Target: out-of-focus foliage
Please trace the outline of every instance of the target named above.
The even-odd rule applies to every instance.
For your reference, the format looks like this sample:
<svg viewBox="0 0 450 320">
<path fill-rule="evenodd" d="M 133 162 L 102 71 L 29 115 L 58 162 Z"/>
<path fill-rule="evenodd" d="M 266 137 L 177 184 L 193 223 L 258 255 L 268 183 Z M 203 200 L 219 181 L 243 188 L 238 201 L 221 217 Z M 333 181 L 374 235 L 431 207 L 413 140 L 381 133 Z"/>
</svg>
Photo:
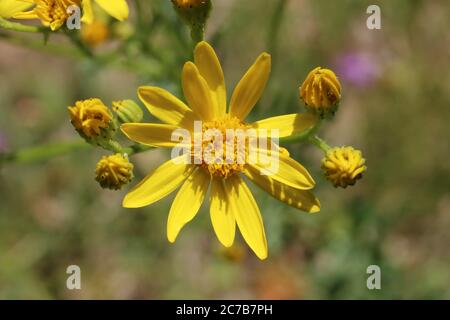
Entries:
<svg viewBox="0 0 450 320">
<path fill-rule="evenodd" d="M 259 119 L 300 110 L 298 86 L 310 70 L 317 66 L 334 69 L 343 86 L 341 107 L 332 123 L 325 127 L 324 135 L 331 145 L 349 144 L 363 151 L 369 170 L 353 188 L 335 189 L 321 176 L 321 151 L 305 145 L 288 145 L 289 152 L 308 167 L 318 182 L 316 192 L 322 203 L 321 214 L 309 215 L 272 200 L 268 195 L 253 188 L 264 218 L 269 244 L 269 258 L 262 262 L 253 255 L 239 237 L 231 250 L 224 250 L 215 238 L 206 206 L 183 231 L 174 246 L 166 241 L 166 219 L 172 196 L 149 207 L 137 210 L 122 209 L 121 201 L 126 190 L 115 192 L 101 189 L 95 181 L 95 163 L 105 153 L 86 147 L 67 155 L 36 163 L 16 163 L 3 165 L 0 176 L 0 298 L 211 298 L 336 298 L 340 299 L 361 298 L 450 298 L 450 175 L 448 138 L 450 134 L 450 64 L 450 13 L 448 1 L 393 0 L 381 2 L 382 30 L 368 30 L 366 9 L 372 1 L 279 0 L 261 1 L 215 0 L 206 35 L 224 62 L 229 92 L 256 55 L 264 50 L 273 54 L 273 70 L 268 89 L 250 117 Z M 132 5 L 129 23 L 117 26 L 127 45 L 116 40 L 95 48 L 95 54 L 103 58 L 94 60 L 67 51 L 71 45 L 55 34 L 44 47 L 39 36 L 0 31 L 0 151 L 11 150 L 52 142 L 79 139 L 68 121 L 67 107 L 80 99 L 100 97 L 104 102 L 136 98 L 136 87 L 146 84 L 164 87 L 179 95 L 180 68 L 192 55 L 189 33 L 176 16 L 169 1 L 142 1 L 138 12 Z M 153 150 L 134 157 L 135 174 L 138 179 L 168 158 L 164 151 Z M 66 287 L 66 267 L 73 264 L 81 266 L 82 290 L 69 291 Z M 366 289 L 366 268 L 373 264 L 380 265 L 382 273 L 382 290 Z"/>
</svg>

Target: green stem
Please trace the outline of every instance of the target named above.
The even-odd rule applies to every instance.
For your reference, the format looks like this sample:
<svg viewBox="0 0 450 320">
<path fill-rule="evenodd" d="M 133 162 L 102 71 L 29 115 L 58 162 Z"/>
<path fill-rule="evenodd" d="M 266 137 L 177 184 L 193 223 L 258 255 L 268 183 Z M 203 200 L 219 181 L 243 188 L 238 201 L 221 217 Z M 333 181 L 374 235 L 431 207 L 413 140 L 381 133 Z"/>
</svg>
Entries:
<svg viewBox="0 0 450 320">
<path fill-rule="evenodd" d="M 277 54 L 278 38 L 279 40 L 280 29 L 287 6 L 288 0 L 279 0 L 273 12 L 272 17 L 270 21 L 268 34 L 267 41 L 267 46 L 272 56 L 272 61 L 276 61 Z"/>
<path fill-rule="evenodd" d="M 204 25 L 201 25 L 197 26 L 192 26 L 191 31 L 191 37 L 195 45 L 196 44 L 204 40 L 205 36 L 205 32 Z"/>
<path fill-rule="evenodd" d="M 142 47 L 143 52 L 147 54 L 149 54 L 150 50 L 150 44 L 149 46 L 148 36 L 151 30 L 151 29 L 148 28 L 148 22 L 146 18 L 149 14 L 144 9 L 140 0 L 136 0 L 134 1 L 136 8 L 137 15 L 136 24 L 136 29 L 140 31 L 134 35 L 136 36 L 136 37 L 139 41 Z"/>
<path fill-rule="evenodd" d="M 101 147 L 107 150 L 117 153 L 125 153 L 124 150 L 124 149 L 120 144 L 120 143 L 114 140 L 110 140 L 104 143 L 101 143 Z"/>
<path fill-rule="evenodd" d="M 70 142 L 64 142 L 47 144 L 38 146 L 25 148 L 20 150 L 9 153 L 4 154 L 0 154 L 0 163 L 16 163 L 23 164 L 37 162 L 47 160 L 54 157 L 81 150 L 88 149 L 90 146 L 86 142 L 82 141 L 74 141 Z"/>
<path fill-rule="evenodd" d="M 308 141 L 313 144 L 319 148 L 326 154 L 331 148 L 324 140 L 315 135 L 308 137 Z"/>
<path fill-rule="evenodd" d="M 93 147 L 81 139 L 76 141 L 53 143 L 30 147 L 24 148 L 10 153 L 0 154 L 0 164 L 14 163 L 21 164 L 26 164 L 39 162 L 49 160 L 49 159 L 78 151 L 86 150 Z M 112 142 L 107 146 L 103 146 L 108 150 L 118 153 L 127 153 L 129 156 L 147 151 L 154 148 L 139 144 L 134 145 L 123 149 L 118 142 Z"/>
<path fill-rule="evenodd" d="M 139 144 L 137 144 L 123 149 L 123 153 L 125 153 L 129 156 L 130 156 L 144 152 L 145 152 L 154 148 L 152 147 Z"/>
<path fill-rule="evenodd" d="M 6 29 L 20 32 L 37 33 L 43 33 L 48 32 L 47 28 L 26 25 L 19 23 L 9 21 L 2 18 L 0 18 L 0 27 Z"/>
<path fill-rule="evenodd" d="M 280 144 L 291 144 L 301 142 L 316 134 L 320 128 L 322 124 L 322 120 L 318 120 L 314 126 L 309 129 L 302 132 L 298 134 L 293 136 L 289 136 L 284 138 L 280 138 Z"/>
<path fill-rule="evenodd" d="M 331 148 L 325 141 L 316 135 L 322 123 L 322 120 L 318 120 L 315 126 L 311 128 L 308 130 L 304 131 L 297 135 L 284 138 L 280 138 L 280 144 L 289 144 L 296 143 L 304 141 L 309 141 L 307 142 L 311 143 L 319 148 L 325 153 L 327 153 Z"/>
<path fill-rule="evenodd" d="M 17 37 L 14 37 L 10 34 L 0 33 L 0 39 L 5 40 L 12 44 L 21 46 L 26 48 L 39 50 L 43 52 L 55 54 L 62 55 L 66 57 L 78 59 L 85 56 L 76 49 L 72 47 L 67 46 L 63 46 L 59 44 L 45 43 L 41 40 L 37 41 L 30 39 L 25 39 Z"/>
<path fill-rule="evenodd" d="M 10 43 L 32 49 L 40 50 L 42 52 L 55 54 L 74 59 L 83 59 L 87 55 L 85 51 L 80 51 L 79 46 L 75 47 L 69 46 L 63 46 L 56 44 L 48 43 L 46 44 L 42 41 L 34 41 L 31 39 L 24 39 L 16 37 L 12 37 L 10 34 L 2 33 L 0 31 L 0 39 L 4 39 Z M 101 66 L 105 65 L 130 72 L 143 73 L 147 74 L 155 78 L 162 78 L 162 71 L 154 69 L 152 65 L 148 67 L 148 59 L 146 60 L 146 64 L 130 59 L 117 58 L 113 60 L 116 57 L 112 54 L 105 54 L 102 56 L 96 56 L 96 60 Z"/>
<path fill-rule="evenodd" d="M 289 136 L 284 138 L 280 138 L 280 144 L 291 144 L 301 142 L 307 139 L 313 134 L 316 132 L 316 127 L 314 127 L 297 135 L 293 136 Z"/>
</svg>

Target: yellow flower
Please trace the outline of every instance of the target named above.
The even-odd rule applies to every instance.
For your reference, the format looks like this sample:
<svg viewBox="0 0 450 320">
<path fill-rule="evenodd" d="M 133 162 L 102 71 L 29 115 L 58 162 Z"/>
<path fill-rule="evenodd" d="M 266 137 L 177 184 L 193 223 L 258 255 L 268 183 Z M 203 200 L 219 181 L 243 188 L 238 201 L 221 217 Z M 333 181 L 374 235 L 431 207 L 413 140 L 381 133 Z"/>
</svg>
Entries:
<svg viewBox="0 0 450 320">
<path fill-rule="evenodd" d="M 117 190 L 121 189 L 124 185 L 128 184 L 133 178 L 133 164 L 129 162 L 127 155 L 118 154 L 107 156 L 103 156 L 101 160 L 97 163 L 96 170 L 96 181 L 100 184 L 102 188 L 107 188 L 113 190 Z"/>
<path fill-rule="evenodd" d="M 71 119 L 71 122 L 77 131 L 85 138 L 89 139 L 97 137 L 102 133 L 102 129 L 106 129 L 110 127 L 113 119 L 110 111 L 103 103 L 100 99 L 95 98 L 82 101 L 77 101 L 75 106 L 68 108 Z"/>
<path fill-rule="evenodd" d="M 310 191 L 315 183 L 306 169 L 283 151 L 279 155 L 279 170 L 273 175 L 261 175 L 262 165 L 247 162 L 243 165 L 236 162 L 219 164 L 208 164 L 203 160 L 198 164 L 180 163 L 177 159 L 169 160 L 152 172 L 128 193 L 123 200 L 123 207 L 134 208 L 147 206 L 163 198 L 181 186 L 171 206 L 167 224 L 167 237 L 170 242 L 174 242 L 183 226 L 194 218 L 205 199 L 210 186 L 210 215 L 213 227 L 220 242 L 226 247 L 230 247 L 234 241 L 236 224 L 247 243 L 260 259 L 266 259 L 268 251 L 263 222 L 258 206 L 250 190 L 240 175 L 244 174 L 253 182 L 274 197 L 296 208 L 312 213 L 320 211 L 320 203 Z M 314 126 L 317 120 L 315 116 L 310 114 L 292 114 L 275 117 L 248 124 L 244 120 L 260 98 L 268 80 L 271 68 L 271 56 L 266 53 L 261 54 L 240 81 L 235 89 L 228 110 L 223 70 L 213 49 L 207 42 L 201 42 L 195 47 L 194 57 L 195 63 L 187 62 L 184 66 L 182 74 L 182 85 L 185 97 L 190 107 L 165 90 L 157 87 L 139 87 L 138 95 L 150 112 L 165 124 L 138 123 L 122 124 L 122 130 L 130 139 L 143 144 L 159 147 L 172 147 L 177 144 L 170 139 L 175 129 L 183 128 L 193 134 L 194 121 L 199 120 L 203 122 L 203 130 L 214 128 L 222 133 L 228 129 L 250 128 L 267 129 L 278 129 L 280 137 L 286 137 Z M 234 138 L 231 143 L 236 144 Z"/>
<path fill-rule="evenodd" d="M 97 46 L 105 42 L 108 38 L 110 33 L 107 24 L 102 21 L 98 20 L 90 24 L 85 24 L 81 29 L 81 38 L 84 42 L 93 47 Z"/>
<path fill-rule="evenodd" d="M 322 161 L 322 169 L 324 170 L 326 178 L 333 183 L 334 187 L 340 187 L 345 188 L 350 185 L 354 185 L 358 179 L 362 178 L 362 174 L 368 169 L 365 165 L 365 160 L 362 156 L 362 152 L 351 147 L 337 147 L 328 151 L 326 156 Z"/>
<path fill-rule="evenodd" d="M 19 13 L 30 8 L 33 4 L 26 1 L 20 0 L 0 0 L 0 18 L 4 18 L 6 19 L 10 18 Z"/>
<path fill-rule="evenodd" d="M 26 0 L 30 3 L 35 5 L 33 9 L 29 11 L 25 12 L 21 12 L 14 15 L 14 18 L 19 19 L 39 19 L 44 26 L 49 27 L 54 31 L 60 28 L 66 21 L 69 17 L 68 8 L 73 5 L 80 6 L 82 0 Z"/>
<path fill-rule="evenodd" d="M 328 69 L 324 69 L 320 67 L 317 67 L 309 73 L 303 84 L 300 86 L 300 95 L 309 110 L 317 113 L 322 117 L 333 115 L 336 111 L 341 98 L 341 85 L 334 72 Z"/>
<path fill-rule="evenodd" d="M 82 0 L 83 10 L 83 16 L 82 21 L 86 23 L 90 24 L 94 22 L 94 11 L 92 7 L 92 1 L 93 1 L 111 16 L 115 18 L 120 21 L 123 21 L 127 19 L 129 15 L 129 8 L 127 2 L 124 0 Z"/>
<path fill-rule="evenodd" d="M 83 16 L 81 20 L 82 22 L 90 24 L 94 22 L 94 11 L 92 5 L 92 0 L 19 0 L 28 3 L 28 7 L 34 5 L 33 9 L 24 13 L 25 8 L 18 10 L 19 6 L 18 4 L 14 7 L 16 12 L 12 17 L 19 19 L 37 19 L 41 20 L 42 24 L 49 27 L 54 31 L 60 28 L 70 16 L 67 10 L 71 5 L 75 5 L 83 9 Z M 119 20 L 122 21 L 128 18 L 129 12 L 129 8 L 127 2 L 124 0 L 94 0 L 97 5 L 110 15 Z"/>
</svg>

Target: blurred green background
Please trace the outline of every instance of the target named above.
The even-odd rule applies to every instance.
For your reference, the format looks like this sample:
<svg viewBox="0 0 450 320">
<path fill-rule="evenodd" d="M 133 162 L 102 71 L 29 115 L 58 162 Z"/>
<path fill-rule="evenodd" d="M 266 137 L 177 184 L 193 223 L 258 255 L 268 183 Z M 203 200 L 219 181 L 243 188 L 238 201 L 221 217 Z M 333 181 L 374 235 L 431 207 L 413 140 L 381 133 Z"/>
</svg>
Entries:
<svg viewBox="0 0 450 320">
<path fill-rule="evenodd" d="M 264 219 L 269 245 L 269 258 L 261 263 L 238 235 L 232 250 L 224 250 L 215 238 L 206 204 L 173 245 L 166 241 L 166 221 L 173 195 L 149 207 L 137 210 L 123 209 L 120 203 L 127 189 L 117 192 L 102 190 L 94 180 L 95 163 L 107 152 L 87 147 L 64 155 L 38 161 L 2 164 L 0 175 L 0 298 L 63 299 L 197 299 L 356 299 L 450 298 L 450 152 L 448 140 L 450 136 L 450 9 L 448 0 L 424 1 L 417 0 L 363 1 L 285 0 L 249 1 L 213 0 L 214 7 L 207 30 L 207 39 L 214 45 L 223 64 L 229 93 L 256 56 L 265 50 L 273 55 L 273 70 L 268 89 L 250 117 L 255 119 L 301 111 L 297 89 L 309 70 L 319 66 L 335 69 L 343 85 L 343 101 L 335 119 L 324 126 L 321 133 L 331 145 L 350 145 L 362 150 L 368 165 L 368 172 L 353 188 L 336 189 L 323 178 L 320 169 L 321 151 L 305 144 L 288 145 L 290 153 L 308 168 L 318 182 L 315 191 L 322 203 L 322 212 L 309 215 L 276 201 L 252 186 Z M 182 64 L 192 56 L 188 32 L 175 15 L 168 1 L 140 1 L 140 11 L 133 10 L 128 24 L 111 27 L 126 28 L 127 40 L 112 40 L 94 49 L 97 59 L 84 58 L 62 35 L 52 35 L 47 46 L 43 46 L 41 36 L 0 31 L 0 151 L 10 152 L 47 143 L 81 141 L 68 120 L 67 107 L 80 99 L 99 97 L 105 102 L 136 97 L 136 87 L 146 84 L 164 87 L 179 95 L 179 82 Z M 167 151 L 154 150 L 134 157 L 136 181 L 168 158 Z M 381 7 L 382 30 L 368 30 L 366 7 L 375 3 Z M 68 290 L 66 268 L 73 264 L 81 266 L 82 290 Z M 366 268 L 373 264 L 381 266 L 382 290 L 368 290 Z"/>
</svg>

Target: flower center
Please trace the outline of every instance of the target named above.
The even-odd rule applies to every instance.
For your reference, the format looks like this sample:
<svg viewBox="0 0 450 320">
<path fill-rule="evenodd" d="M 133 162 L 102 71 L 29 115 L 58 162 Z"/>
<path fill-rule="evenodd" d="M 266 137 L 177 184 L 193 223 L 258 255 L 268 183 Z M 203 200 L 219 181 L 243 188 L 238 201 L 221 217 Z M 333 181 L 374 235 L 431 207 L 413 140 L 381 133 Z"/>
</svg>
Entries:
<svg viewBox="0 0 450 320">
<path fill-rule="evenodd" d="M 223 178 L 230 176 L 243 171 L 246 158 L 246 143 L 247 139 L 245 134 L 247 126 L 236 117 L 228 116 L 222 119 L 203 123 L 202 130 L 202 160 L 200 166 L 205 169 L 213 176 Z"/>
</svg>

